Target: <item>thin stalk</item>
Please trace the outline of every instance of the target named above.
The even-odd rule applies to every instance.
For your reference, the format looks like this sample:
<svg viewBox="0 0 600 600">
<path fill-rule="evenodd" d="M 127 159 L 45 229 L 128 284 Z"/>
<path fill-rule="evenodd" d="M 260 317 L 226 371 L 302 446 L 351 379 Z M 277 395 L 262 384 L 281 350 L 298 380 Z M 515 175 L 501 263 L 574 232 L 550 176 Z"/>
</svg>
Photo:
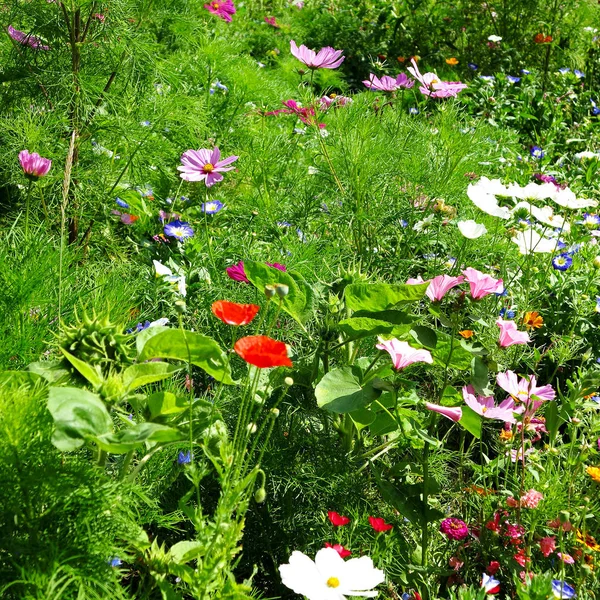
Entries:
<svg viewBox="0 0 600 600">
<path fill-rule="evenodd" d="M 29 180 L 26 199 L 26 203 L 25 226 L 25 238 L 28 239 L 29 227 L 30 202 L 33 181 L 30 178 Z"/>
</svg>

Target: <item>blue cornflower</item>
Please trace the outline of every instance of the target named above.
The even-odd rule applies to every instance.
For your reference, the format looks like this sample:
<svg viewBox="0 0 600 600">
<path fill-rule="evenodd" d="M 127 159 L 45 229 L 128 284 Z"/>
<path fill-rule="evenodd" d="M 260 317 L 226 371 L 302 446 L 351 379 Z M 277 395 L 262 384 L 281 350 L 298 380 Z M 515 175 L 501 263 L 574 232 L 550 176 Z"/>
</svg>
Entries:
<svg viewBox="0 0 600 600">
<path fill-rule="evenodd" d="M 515 311 L 510 309 L 504 308 L 503 307 L 500 311 L 499 316 L 505 319 L 512 319 L 515 317 L 516 313 Z"/>
<path fill-rule="evenodd" d="M 306 243 L 307 241 L 305 234 L 298 228 L 296 228 L 296 232 L 300 241 L 303 243 Z"/>
<path fill-rule="evenodd" d="M 151 126 L 151 122 L 149 120 L 145 120 L 141 122 L 140 125 L 144 127 L 148 127 Z"/>
<path fill-rule="evenodd" d="M 521 69 L 521 73 L 524 75 L 529 75 L 531 72 L 530 71 L 525 69 Z"/>
<path fill-rule="evenodd" d="M 128 203 L 117 197 L 115 201 L 117 205 L 121 207 L 121 208 L 128 209 L 130 208 Z"/>
<path fill-rule="evenodd" d="M 173 237 L 179 241 L 183 241 L 187 238 L 193 237 L 194 232 L 189 223 L 177 220 L 172 222 L 165 225 L 163 231 L 166 236 Z"/>
<path fill-rule="evenodd" d="M 223 84 L 218 80 L 216 80 L 213 84 L 214 87 L 221 90 L 226 92 L 228 91 L 228 87 Z"/>
<path fill-rule="evenodd" d="M 117 557 L 113 557 L 109 558 L 107 562 L 108 562 L 109 566 L 113 567 L 117 567 L 121 565 L 122 563 L 121 559 L 120 559 Z"/>
<path fill-rule="evenodd" d="M 182 465 L 191 463 L 192 461 L 192 455 L 191 451 L 180 451 L 178 454 L 178 458 L 177 460 L 178 464 Z"/>
<path fill-rule="evenodd" d="M 400 223 L 401 227 L 405 228 L 408 227 L 409 224 L 408 221 L 404 220 L 405 219 L 400 219 Z"/>
<path fill-rule="evenodd" d="M 286 221 L 278 221 L 277 224 L 277 226 L 284 228 L 285 227 L 292 227 L 292 224 Z"/>
<path fill-rule="evenodd" d="M 576 593 L 574 588 L 570 585 L 563 581 L 557 580 L 552 580 L 552 591 L 555 598 L 564 599 L 570 599 L 576 597 Z"/>
<path fill-rule="evenodd" d="M 479 75 L 480 79 L 485 80 L 483 81 L 491 82 L 495 81 L 495 76 L 491 75 Z"/>
<path fill-rule="evenodd" d="M 573 260 L 571 256 L 567 253 L 562 253 L 555 257 L 552 261 L 552 265 L 554 269 L 561 271 L 565 271 L 569 269 L 572 265 Z"/>
<path fill-rule="evenodd" d="M 576 69 L 575 68 L 573 72 L 577 78 L 580 79 L 585 78 L 585 74 L 581 71 Z"/>
<path fill-rule="evenodd" d="M 583 220 L 578 223 L 582 224 L 589 229 L 597 229 L 600 224 L 600 216 L 596 214 L 584 213 L 583 216 Z"/>
<path fill-rule="evenodd" d="M 538 159 L 542 159 L 545 155 L 545 154 L 541 147 L 537 146 L 533 146 L 530 150 L 530 155 L 534 158 Z"/>
<path fill-rule="evenodd" d="M 207 214 L 214 214 L 218 212 L 224 208 L 224 204 L 217 200 L 211 201 L 201 204 L 201 210 Z"/>
<path fill-rule="evenodd" d="M 560 72 L 558 73 L 565 74 L 569 72 L 570 72 L 570 68 L 564 67 L 557 70 Z"/>
<path fill-rule="evenodd" d="M 595 312 L 600 313 L 600 296 L 596 296 L 596 301 Z"/>
<path fill-rule="evenodd" d="M 409 114 L 414 115 L 415 115 L 419 114 L 419 110 L 415 107 L 411 107 L 410 109 L 409 107 Z"/>
<path fill-rule="evenodd" d="M 507 80 L 511 83 L 516 83 L 520 82 L 521 78 L 519 77 L 508 75 L 506 76 Z"/>
<path fill-rule="evenodd" d="M 467 64 L 470 69 L 474 71 L 478 70 L 479 67 L 478 66 L 476 63 L 469 62 Z"/>
</svg>

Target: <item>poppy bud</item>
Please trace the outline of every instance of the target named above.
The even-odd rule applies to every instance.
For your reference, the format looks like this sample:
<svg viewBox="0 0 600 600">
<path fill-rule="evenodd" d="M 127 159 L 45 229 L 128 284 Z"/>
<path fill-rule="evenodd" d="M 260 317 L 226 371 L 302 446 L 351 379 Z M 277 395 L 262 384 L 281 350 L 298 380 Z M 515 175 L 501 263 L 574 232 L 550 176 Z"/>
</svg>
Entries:
<svg viewBox="0 0 600 600">
<path fill-rule="evenodd" d="M 177 300 L 175 303 L 175 309 L 178 314 L 184 314 L 186 311 L 186 305 L 185 301 L 181 300 Z"/>
<path fill-rule="evenodd" d="M 568 511 L 564 510 L 559 512 L 559 519 L 562 524 L 569 522 L 570 517 L 570 513 Z"/>
<path fill-rule="evenodd" d="M 272 298 L 275 296 L 276 292 L 276 286 L 275 286 L 271 284 L 267 284 L 266 286 L 265 284 L 264 292 L 267 298 Z"/>
<path fill-rule="evenodd" d="M 262 487 L 255 491 L 254 498 L 255 502 L 259 504 L 263 503 L 266 499 L 266 490 Z"/>
<path fill-rule="evenodd" d="M 278 284 L 275 286 L 275 290 L 278 296 L 282 298 L 288 295 L 289 291 L 289 287 L 287 285 L 283 284 Z"/>
</svg>

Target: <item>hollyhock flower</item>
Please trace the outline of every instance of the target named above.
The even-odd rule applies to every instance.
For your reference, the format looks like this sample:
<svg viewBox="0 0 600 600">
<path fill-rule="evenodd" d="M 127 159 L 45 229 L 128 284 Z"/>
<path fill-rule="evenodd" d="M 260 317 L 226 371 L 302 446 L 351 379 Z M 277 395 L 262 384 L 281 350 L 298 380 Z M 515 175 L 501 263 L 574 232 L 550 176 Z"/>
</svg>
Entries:
<svg viewBox="0 0 600 600">
<path fill-rule="evenodd" d="M 462 388 L 462 392 L 465 403 L 476 413 L 486 418 L 500 420 L 506 423 L 515 423 L 515 418 L 513 413 L 515 406 L 514 401 L 511 397 L 505 400 L 496 407 L 493 396 L 486 397 L 477 395 L 472 386 L 466 386 Z"/>
<path fill-rule="evenodd" d="M 575 588 L 563 581 L 557 580 L 552 580 L 552 592 L 555 598 L 569 600 L 576 597 Z"/>
<path fill-rule="evenodd" d="M 421 85 L 419 89 L 422 94 L 435 99 L 440 98 L 456 97 L 460 91 L 468 87 L 467 85 L 460 82 L 445 82 L 440 80 L 436 74 L 430 72 L 423 75 L 420 72 L 414 57 L 411 61 L 412 67 L 408 67 L 408 70 L 411 74 Z"/>
<path fill-rule="evenodd" d="M 333 548 L 339 555 L 342 559 L 346 558 L 352 554 L 353 553 L 349 550 L 345 548 L 340 544 L 336 543 L 337 544 L 332 544 L 326 541 L 325 546 L 327 548 Z"/>
<path fill-rule="evenodd" d="M 263 335 L 243 337 L 237 341 L 234 346 L 234 351 L 244 360 L 248 363 L 259 368 L 268 368 L 280 366 L 285 366 L 292 367 L 293 365 L 288 356 L 286 344 Z"/>
<path fill-rule="evenodd" d="M 454 422 L 458 422 L 462 417 L 462 409 L 459 407 L 446 407 L 426 402 L 425 405 L 426 408 L 431 411 L 436 412 L 446 417 Z"/>
<path fill-rule="evenodd" d="M 468 220 L 466 221 L 459 221 L 457 224 L 459 230 L 463 236 L 469 239 L 476 239 L 488 232 L 485 225 L 476 223 L 474 220 Z"/>
<path fill-rule="evenodd" d="M 182 241 L 188 238 L 193 237 L 194 232 L 189 223 L 180 221 L 179 219 L 165 225 L 163 230 L 165 235 L 167 236 L 176 238 L 178 241 Z"/>
<path fill-rule="evenodd" d="M 233 0 L 214 0 L 208 4 L 204 4 L 204 8 L 216 15 L 227 22 L 232 22 L 232 15 L 236 13 L 236 9 L 232 1 Z"/>
<path fill-rule="evenodd" d="M 468 527 L 465 522 L 457 518 L 446 518 L 440 522 L 440 532 L 450 539 L 458 541 L 465 539 L 469 533 Z"/>
<path fill-rule="evenodd" d="M 553 536 L 549 536 L 541 539 L 540 542 L 540 549 L 543 556 L 547 558 L 551 554 L 556 550 L 556 538 Z"/>
<path fill-rule="evenodd" d="M 388 531 L 392 529 L 393 525 L 385 523 L 384 519 L 370 516 L 368 519 L 371 526 L 375 531 L 379 533 Z"/>
<path fill-rule="evenodd" d="M 328 511 L 328 517 L 330 521 L 333 525 L 337 527 L 346 525 L 351 522 L 347 516 L 343 516 L 338 513 L 334 511 Z"/>
<path fill-rule="evenodd" d="M 224 208 L 224 204 L 217 200 L 213 201 L 206 202 L 201 204 L 201 211 L 207 214 L 215 214 Z"/>
<path fill-rule="evenodd" d="M 378 337 L 380 343 L 376 345 L 377 349 L 387 351 L 391 356 L 395 369 L 403 369 L 412 364 L 418 362 L 425 362 L 430 364 L 434 361 L 431 354 L 428 350 L 420 349 L 418 350 L 410 346 L 407 342 L 401 341 L 395 338 L 388 340 Z"/>
<path fill-rule="evenodd" d="M 203 181 L 205 182 L 206 187 L 210 187 L 216 183 L 222 181 L 223 177 L 220 173 L 232 170 L 236 167 L 227 166 L 238 160 L 238 156 L 231 156 L 220 161 L 220 151 L 217 146 L 211 151 L 210 149 L 188 150 L 184 152 L 181 158 L 182 165 L 176 168 L 181 172 L 180 177 L 186 181 L 194 182 Z"/>
<path fill-rule="evenodd" d="M 51 50 L 49 46 L 43 44 L 40 38 L 23 32 L 14 28 L 10 24 L 7 29 L 9 36 L 14 40 L 23 46 L 27 46 L 34 50 L 41 50 L 46 51 Z"/>
<path fill-rule="evenodd" d="M 288 564 L 281 565 L 279 569 L 283 584 L 296 593 L 304 596 L 309 600 L 345 600 L 347 596 L 373 597 L 378 594 L 372 589 L 384 581 L 385 577 L 383 571 L 375 568 L 371 559 L 365 556 L 344 561 L 334 548 L 325 548 L 318 551 L 314 561 L 304 554 L 298 551 L 293 551 Z"/>
<path fill-rule="evenodd" d="M 498 318 L 496 322 L 500 329 L 499 345 L 503 348 L 518 344 L 525 344 L 531 341 L 528 332 L 519 331 L 514 321 L 506 320 Z"/>
<path fill-rule="evenodd" d="M 429 285 L 426 291 L 426 294 L 432 302 L 440 301 L 449 290 L 461 284 L 466 279 L 462 276 L 452 277 L 445 274 L 443 275 L 437 276 L 429 281 Z"/>
<path fill-rule="evenodd" d="M 336 50 L 330 47 L 324 47 L 317 53 L 303 45 L 298 47 L 293 39 L 290 42 L 290 48 L 292 55 L 311 69 L 325 68 L 329 69 L 333 69 L 337 68 L 341 65 L 345 58 L 342 54 L 343 50 Z"/>
<path fill-rule="evenodd" d="M 37 153 L 31 153 L 27 150 L 23 150 L 18 155 L 20 164 L 26 177 L 31 180 L 36 180 L 47 175 L 51 167 L 52 161 L 42 157 Z"/>
<path fill-rule="evenodd" d="M 504 288 L 502 279 L 496 279 L 473 268 L 470 267 L 462 271 L 466 280 L 470 286 L 470 292 L 473 299 L 478 300 L 490 294 L 495 293 L 502 292 Z"/>
<path fill-rule="evenodd" d="M 497 561 L 491 561 L 486 569 L 487 574 L 492 576 L 496 574 L 499 571 L 500 567 L 500 563 Z"/>
<path fill-rule="evenodd" d="M 223 322 L 227 324 L 236 326 L 247 325 L 253 320 L 260 309 L 259 306 L 252 304 L 241 304 L 222 300 L 213 303 L 211 308 L 214 315 Z"/>
<path fill-rule="evenodd" d="M 487 573 L 483 573 L 482 578 L 481 587 L 485 589 L 486 594 L 497 594 L 500 590 L 500 582 Z"/>
<path fill-rule="evenodd" d="M 552 265 L 555 270 L 558 270 L 563 272 L 567 270 L 572 266 L 573 260 L 571 256 L 567 253 L 563 253 L 552 259 Z"/>
</svg>

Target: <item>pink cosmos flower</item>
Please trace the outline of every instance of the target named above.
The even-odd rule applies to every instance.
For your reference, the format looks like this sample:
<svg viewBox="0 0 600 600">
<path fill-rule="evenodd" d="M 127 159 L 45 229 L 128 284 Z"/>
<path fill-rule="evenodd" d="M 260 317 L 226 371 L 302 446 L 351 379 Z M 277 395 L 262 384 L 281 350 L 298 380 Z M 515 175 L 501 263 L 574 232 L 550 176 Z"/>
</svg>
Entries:
<svg viewBox="0 0 600 600">
<path fill-rule="evenodd" d="M 236 9 L 232 1 L 233 0 L 214 0 L 208 4 L 204 4 L 204 8 L 208 10 L 212 13 L 218 16 L 227 22 L 232 22 L 232 15 L 236 13 Z"/>
<path fill-rule="evenodd" d="M 556 547 L 556 538 L 553 536 L 549 536 L 541 539 L 540 542 L 540 549 L 543 556 L 547 558 L 551 554 L 555 551 Z"/>
<path fill-rule="evenodd" d="M 501 293 L 504 288 L 502 279 L 496 279 L 473 268 L 469 267 L 463 271 L 466 281 L 469 282 L 471 295 L 474 300 L 478 300 L 492 293 Z"/>
<path fill-rule="evenodd" d="M 477 395 L 474 388 L 470 385 L 462 388 L 462 392 L 465 403 L 478 414 L 486 418 L 500 420 L 506 423 L 515 423 L 515 418 L 513 413 L 515 406 L 514 400 L 510 397 L 505 400 L 496 408 L 493 396 L 485 397 Z"/>
<path fill-rule="evenodd" d="M 499 345 L 502 347 L 507 347 L 518 344 L 526 344 L 531 341 L 528 332 L 519 331 L 514 321 L 499 318 L 496 322 L 500 329 Z"/>
<path fill-rule="evenodd" d="M 420 349 L 416 349 L 412 347 L 406 342 L 393 338 L 390 340 L 385 340 L 378 336 L 379 343 L 376 348 L 387 351 L 391 357 L 395 368 L 399 370 L 405 368 L 411 364 L 418 362 L 425 362 L 430 364 L 434 361 L 431 354 L 428 350 Z"/>
<path fill-rule="evenodd" d="M 575 561 L 573 557 L 569 554 L 565 553 L 557 552 L 557 556 L 566 564 L 574 564 Z"/>
<path fill-rule="evenodd" d="M 395 78 L 385 75 L 380 78 L 371 73 L 368 80 L 364 80 L 363 84 L 368 88 L 375 91 L 392 92 L 400 88 L 410 88 L 414 85 L 414 81 L 409 79 L 404 73 L 400 74 Z"/>
<path fill-rule="evenodd" d="M 454 277 L 445 274 L 443 275 L 437 276 L 429 281 L 429 286 L 427 289 L 426 294 L 432 302 L 441 300 L 446 293 L 451 289 L 461 284 L 466 279 L 462 276 Z"/>
<path fill-rule="evenodd" d="M 469 532 L 468 527 L 465 522 L 457 518 L 446 518 L 440 522 L 440 532 L 450 539 L 458 541 L 462 540 L 467 537 Z"/>
<path fill-rule="evenodd" d="M 325 124 L 317 122 L 315 111 L 314 107 L 303 107 L 294 100 L 290 99 L 282 102 L 286 109 L 280 109 L 265 113 L 266 116 L 269 116 L 281 114 L 296 114 L 302 123 L 309 125 L 318 125 L 321 129 L 325 128 Z"/>
<path fill-rule="evenodd" d="M 24 46 L 28 46 L 34 50 L 42 50 L 46 51 L 50 50 L 50 47 L 42 43 L 41 39 L 35 36 L 28 34 L 16 29 L 9 25 L 8 28 L 8 33 L 11 38 L 20 44 Z"/>
<path fill-rule="evenodd" d="M 180 172 L 180 177 L 186 181 L 194 182 L 201 181 L 205 181 L 206 187 L 210 187 L 216 183 L 223 180 L 223 176 L 219 173 L 232 170 L 236 167 L 227 166 L 238 160 L 238 156 L 231 156 L 220 161 L 220 151 L 217 146 L 211 151 L 210 149 L 188 150 L 184 152 L 181 158 L 182 166 L 177 167 Z"/>
<path fill-rule="evenodd" d="M 41 157 L 38 153 L 31 153 L 27 150 L 23 150 L 18 155 L 20 164 L 25 175 L 29 178 L 35 180 L 45 176 L 51 168 L 52 160 Z"/>
<path fill-rule="evenodd" d="M 496 378 L 497 384 L 509 394 L 515 401 L 517 405 L 513 411 L 521 414 L 530 422 L 538 408 L 542 405 L 544 401 L 555 400 L 556 394 L 551 385 L 547 385 L 538 387 L 536 378 L 533 374 L 528 379 L 524 378 L 518 379 L 517 375 L 513 372 L 509 370 L 504 373 L 498 373 Z"/>
<path fill-rule="evenodd" d="M 237 264 L 226 268 L 226 273 L 232 280 L 241 282 L 246 283 L 250 283 L 245 273 L 243 261 L 239 261 Z M 278 263 L 266 263 L 267 265 L 277 269 L 280 271 L 284 272 L 287 270 L 285 265 Z"/>
<path fill-rule="evenodd" d="M 333 94 L 329 96 L 324 96 L 319 99 L 319 108 L 322 110 L 326 110 L 333 106 L 344 106 L 353 102 L 352 98 L 341 95 Z"/>
<path fill-rule="evenodd" d="M 458 422 L 462 417 L 462 409 L 459 407 L 446 407 L 426 402 L 425 405 L 426 408 L 431 411 L 436 412 L 446 417 L 454 422 Z"/>
<path fill-rule="evenodd" d="M 341 65 L 345 58 L 342 54 L 343 50 L 336 50 L 331 47 L 324 47 L 317 53 L 303 45 L 298 47 L 294 40 L 290 40 L 290 47 L 292 55 L 302 62 L 311 69 L 325 68 L 329 69 L 333 69 L 337 68 Z"/>
<path fill-rule="evenodd" d="M 429 96 L 434 99 L 441 98 L 455 97 L 459 92 L 468 86 L 460 82 L 446 82 L 439 80 L 438 76 L 434 73 L 429 72 L 422 75 L 414 59 L 411 59 L 412 67 L 408 67 L 408 70 L 411 74 L 421 85 L 419 89 L 423 95 Z"/>
</svg>

